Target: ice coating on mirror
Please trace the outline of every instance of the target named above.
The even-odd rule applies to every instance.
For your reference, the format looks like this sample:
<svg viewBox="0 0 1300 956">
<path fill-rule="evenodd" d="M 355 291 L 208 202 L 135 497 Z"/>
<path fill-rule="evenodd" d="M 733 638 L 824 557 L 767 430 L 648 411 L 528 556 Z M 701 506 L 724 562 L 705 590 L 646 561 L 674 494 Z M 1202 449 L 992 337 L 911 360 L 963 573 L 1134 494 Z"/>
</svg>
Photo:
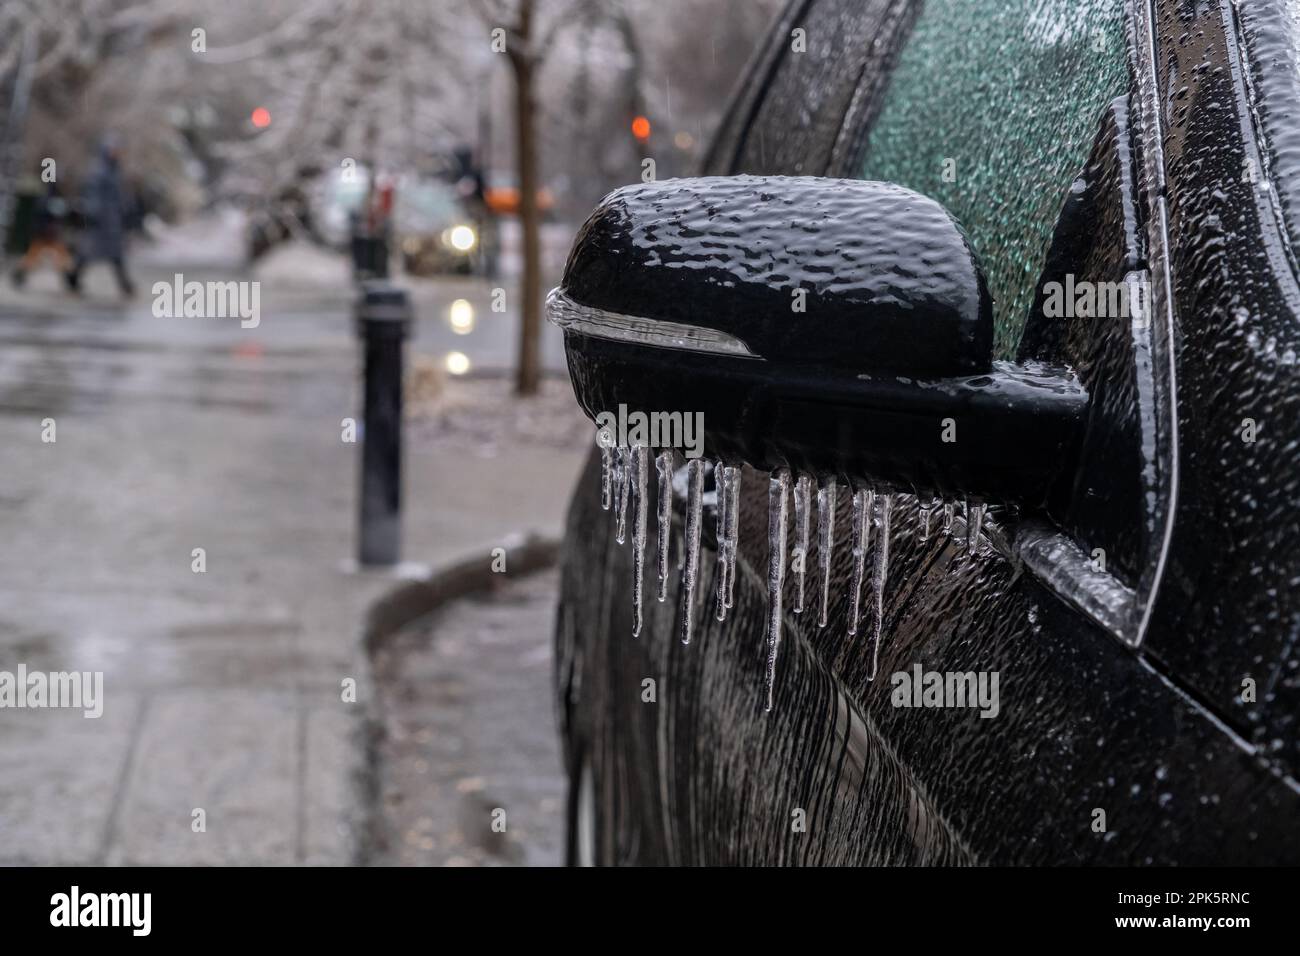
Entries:
<svg viewBox="0 0 1300 956">
<path fill-rule="evenodd" d="M 769 479 L 768 576 L 768 624 L 767 633 L 768 647 L 766 673 L 767 711 L 773 710 L 775 671 L 780 648 L 783 615 L 782 600 L 786 559 L 788 501 L 791 483 L 789 472 L 782 469 Z"/>
</svg>

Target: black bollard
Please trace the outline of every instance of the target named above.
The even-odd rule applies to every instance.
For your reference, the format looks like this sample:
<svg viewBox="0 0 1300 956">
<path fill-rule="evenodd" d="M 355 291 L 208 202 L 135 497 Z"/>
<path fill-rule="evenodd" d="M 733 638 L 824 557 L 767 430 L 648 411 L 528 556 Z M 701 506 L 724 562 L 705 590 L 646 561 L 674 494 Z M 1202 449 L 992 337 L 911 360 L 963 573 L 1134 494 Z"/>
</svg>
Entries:
<svg viewBox="0 0 1300 956">
<path fill-rule="evenodd" d="M 372 279 L 384 279 L 389 277 L 389 254 L 388 237 L 386 231 L 370 233 L 358 229 L 351 234 L 351 249 L 354 271 L 354 279 L 359 283 Z"/>
<path fill-rule="evenodd" d="M 406 291 L 381 280 L 364 281 L 357 307 L 357 328 L 364 354 L 364 412 L 362 440 L 359 534 L 359 562 L 363 565 L 391 565 L 400 558 L 401 456 L 403 370 L 403 349 L 411 314 Z"/>
</svg>

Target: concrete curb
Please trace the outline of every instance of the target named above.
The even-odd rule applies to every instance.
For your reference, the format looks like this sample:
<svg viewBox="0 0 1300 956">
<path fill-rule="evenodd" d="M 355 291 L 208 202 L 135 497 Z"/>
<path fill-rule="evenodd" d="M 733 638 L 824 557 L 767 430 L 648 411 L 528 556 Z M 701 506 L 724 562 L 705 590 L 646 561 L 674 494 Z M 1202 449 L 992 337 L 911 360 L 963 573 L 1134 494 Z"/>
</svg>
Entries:
<svg viewBox="0 0 1300 956">
<path fill-rule="evenodd" d="M 392 636 L 455 600 L 500 586 L 504 574 L 492 571 L 491 548 L 485 548 L 480 555 L 445 564 L 424 578 L 403 582 L 375 601 L 369 608 L 357 644 L 358 700 L 364 707 L 352 748 L 357 757 L 351 775 L 357 811 L 349 826 L 352 831 L 352 865 L 369 866 L 378 842 L 377 827 L 379 816 L 379 751 L 384 732 L 384 711 L 373 673 L 374 655 Z M 555 566 L 561 549 L 559 539 L 531 533 L 504 544 L 506 565 L 511 576 L 526 575 Z"/>
</svg>

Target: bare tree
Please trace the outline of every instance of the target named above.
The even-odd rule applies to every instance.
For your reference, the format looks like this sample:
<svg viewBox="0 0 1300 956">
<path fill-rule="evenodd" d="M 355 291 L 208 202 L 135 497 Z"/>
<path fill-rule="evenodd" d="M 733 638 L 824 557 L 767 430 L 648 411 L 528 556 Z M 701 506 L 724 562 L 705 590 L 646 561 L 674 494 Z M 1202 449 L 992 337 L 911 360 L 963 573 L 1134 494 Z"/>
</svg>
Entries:
<svg viewBox="0 0 1300 956">
<path fill-rule="evenodd" d="M 159 83 L 159 72 L 177 63 L 183 24 L 188 21 L 186 0 L 0 0 L 0 94 L 5 100 L 0 108 L 12 112 L 14 79 L 22 74 L 27 116 L 10 116 L 5 120 L 3 170 L 6 192 L 12 189 L 25 161 L 29 167 L 36 157 L 57 159 L 60 182 L 68 172 L 75 180 L 77 169 L 92 157 L 94 137 L 111 127 L 125 135 L 129 158 L 146 157 L 164 167 L 175 158 L 169 126 L 158 117 L 166 113 L 168 92 L 173 89 L 174 75 Z M 170 47 L 174 55 L 158 57 Z"/>
<path fill-rule="evenodd" d="M 296 179 L 304 168 L 320 168 L 353 157 L 372 167 L 420 168 L 453 142 L 470 138 L 472 125 L 461 107 L 458 87 L 464 73 L 460 51 L 468 44 L 462 8 L 454 4 L 417 5 L 401 0 L 318 0 L 310 6 L 290 5 L 279 23 L 257 33 L 251 40 L 209 50 L 204 60 L 214 71 L 233 70 L 256 79 L 257 94 L 276 120 L 262 136 L 236 138 L 223 145 L 221 155 L 241 175 L 240 191 L 267 194 Z"/>
<path fill-rule="evenodd" d="M 523 271 L 520 286 L 520 344 L 515 386 L 517 395 L 534 395 L 540 387 L 541 279 L 540 211 L 537 198 L 541 182 L 537 119 L 538 115 L 537 90 L 538 74 L 559 30 L 590 18 L 598 6 L 591 0 L 473 0 L 482 22 L 505 44 L 493 47 L 506 55 L 514 85 L 514 139 L 519 192 L 519 215 L 522 238 Z"/>
</svg>

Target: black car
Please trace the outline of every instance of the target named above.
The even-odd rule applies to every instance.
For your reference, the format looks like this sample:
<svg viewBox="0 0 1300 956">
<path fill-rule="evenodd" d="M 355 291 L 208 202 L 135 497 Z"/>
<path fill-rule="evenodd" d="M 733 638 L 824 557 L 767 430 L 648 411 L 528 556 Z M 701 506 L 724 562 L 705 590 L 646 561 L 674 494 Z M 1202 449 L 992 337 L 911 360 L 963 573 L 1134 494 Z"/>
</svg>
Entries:
<svg viewBox="0 0 1300 956">
<path fill-rule="evenodd" d="M 1300 862 L 1297 718 L 1300 714 L 1300 267 L 1300 28 L 1281 0 L 924 0 L 792 0 L 746 74 L 697 179 L 642 183 L 611 193 L 579 233 L 549 314 L 563 328 L 575 395 L 602 432 L 569 511 L 556 649 L 559 710 L 570 782 L 570 859 L 605 864 L 1251 864 Z"/>
</svg>

